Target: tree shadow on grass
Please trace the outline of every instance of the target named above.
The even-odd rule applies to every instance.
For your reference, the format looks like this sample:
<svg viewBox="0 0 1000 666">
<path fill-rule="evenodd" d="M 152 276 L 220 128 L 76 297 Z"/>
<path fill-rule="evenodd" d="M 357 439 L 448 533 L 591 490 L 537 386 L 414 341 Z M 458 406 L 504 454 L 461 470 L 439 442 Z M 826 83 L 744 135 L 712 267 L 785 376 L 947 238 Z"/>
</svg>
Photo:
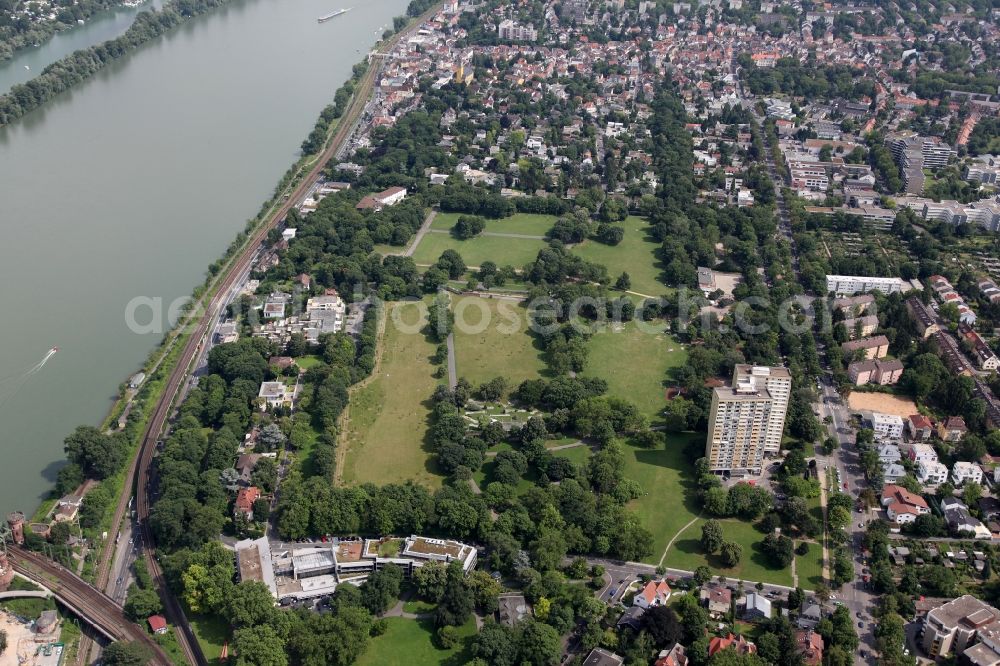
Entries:
<svg viewBox="0 0 1000 666">
<path fill-rule="evenodd" d="M 694 515 L 698 514 L 701 508 L 697 501 L 697 487 L 693 467 L 687 463 L 683 451 L 676 452 L 665 449 L 643 449 L 630 445 L 634 452 L 635 459 L 642 464 L 676 470 L 679 474 L 681 487 L 683 491 L 683 503 L 685 508 Z"/>
</svg>

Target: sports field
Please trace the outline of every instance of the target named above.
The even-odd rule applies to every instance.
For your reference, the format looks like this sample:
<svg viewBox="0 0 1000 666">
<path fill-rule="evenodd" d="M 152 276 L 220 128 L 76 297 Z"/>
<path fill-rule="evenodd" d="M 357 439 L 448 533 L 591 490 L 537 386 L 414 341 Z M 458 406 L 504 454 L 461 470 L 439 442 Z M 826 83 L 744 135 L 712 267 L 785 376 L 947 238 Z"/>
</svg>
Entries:
<svg viewBox="0 0 1000 666">
<path fill-rule="evenodd" d="M 387 306 L 388 320 L 385 327 L 380 365 L 367 383 L 351 392 L 342 475 L 342 481 L 347 484 L 370 482 L 381 484 L 413 480 L 433 488 L 440 486 L 442 478 L 432 466 L 432 456 L 425 446 L 424 438 L 428 428 L 429 402 L 434 389 L 440 381 L 433 377 L 435 367 L 431 362 L 436 346 L 419 331 L 425 321 L 421 312 L 414 303 L 394 303 Z M 404 325 L 400 327 L 394 323 L 394 318 Z"/>
<path fill-rule="evenodd" d="M 451 299 L 456 318 L 454 333 L 457 374 L 476 385 L 499 376 L 506 377 L 512 389 L 524 380 L 537 378 L 545 368 L 541 350 L 536 347 L 535 339 L 527 333 L 527 312 L 518 301 L 506 299 L 491 299 L 474 296 L 459 296 Z"/>
</svg>

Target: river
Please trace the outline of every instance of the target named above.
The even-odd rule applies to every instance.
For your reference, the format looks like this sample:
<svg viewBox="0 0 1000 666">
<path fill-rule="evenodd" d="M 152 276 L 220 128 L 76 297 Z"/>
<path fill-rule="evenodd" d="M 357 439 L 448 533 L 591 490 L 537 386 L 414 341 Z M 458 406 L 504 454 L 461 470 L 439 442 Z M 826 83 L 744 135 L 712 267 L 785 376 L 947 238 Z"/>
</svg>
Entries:
<svg viewBox="0 0 1000 666">
<path fill-rule="evenodd" d="M 134 298 L 161 299 L 164 319 L 170 302 L 189 294 L 248 219 L 254 215 L 297 155 L 320 110 L 394 17 L 404 12 L 408 0 L 371 0 L 324 24 L 315 19 L 352 0 L 237 0 L 110 65 L 97 76 L 11 126 L 0 129 L 0 321 L 0 513 L 19 508 L 29 513 L 49 490 L 63 459 L 62 440 L 78 424 L 99 424 L 120 384 L 134 372 L 162 337 L 163 329 L 139 334 L 126 320 L 126 310 Z M 60 349 L 39 371 L 27 374 L 54 345 Z M 149 308 L 142 308 L 139 323 L 149 322 Z"/>
<path fill-rule="evenodd" d="M 86 48 L 121 35 L 132 23 L 139 12 L 147 10 L 151 7 L 161 8 L 164 0 L 153 0 L 136 7 L 122 7 L 98 13 L 88 19 L 84 25 L 57 32 L 52 38 L 36 48 L 29 48 L 18 51 L 12 59 L 0 64 L 0 93 L 6 92 L 15 84 L 24 83 L 42 71 L 46 66 L 79 49 Z"/>
</svg>

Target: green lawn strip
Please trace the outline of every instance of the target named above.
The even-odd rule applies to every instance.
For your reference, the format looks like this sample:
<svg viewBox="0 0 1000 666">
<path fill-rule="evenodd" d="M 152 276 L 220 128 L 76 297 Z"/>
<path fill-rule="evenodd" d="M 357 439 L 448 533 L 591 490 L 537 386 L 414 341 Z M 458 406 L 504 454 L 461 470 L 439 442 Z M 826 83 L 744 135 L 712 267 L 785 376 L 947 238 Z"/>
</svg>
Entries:
<svg viewBox="0 0 1000 666">
<path fill-rule="evenodd" d="M 593 335 L 589 343 L 590 352 L 583 375 L 602 378 L 608 382 L 608 395 L 630 400 L 638 406 L 641 412 L 655 421 L 665 405 L 669 369 L 683 365 L 687 357 L 686 349 L 664 331 L 662 326 L 631 321 L 618 328 L 606 327 Z"/>
<path fill-rule="evenodd" d="M 511 300 L 487 299 L 471 296 L 459 296 L 452 299 L 456 320 L 454 329 L 457 376 L 464 377 L 474 385 L 482 383 L 499 376 L 506 377 L 513 389 L 524 380 L 538 378 L 545 367 L 541 349 L 537 347 L 535 338 L 527 333 L 527 312 L 519 303 Z"/>
<path fill-rule="evenodd" d="M 699 509 L 695 500 L 693 484 L 694 473 L 684 454 L 684 449 L 692 439 L 703 439 L 704 435 L 695 433 L 678 434 L 668 434 L 666 447 L 657 449 L 643 449 L 628 441 L 623 444 L 625 463 L 624 477 L 636 481 L 643 490 L 643 495 L 629 504 L 642 524 L 652 532 L 654 538 L 653 553 L 644 561 L 657 564 L 666 546 L 676 533 L 698 515 Z"/>
<path fill-rule="evenodd" d="M 324 362 L 322 358 L 316 355 L 308 355 L 294 359 L 298 367 L 303 370 L 308 370 Z"/>
<path fill-rule="evenodd" d="M 822 545 L 819 543 L 809 543 L 809 552 L 803 556 L 796 555 L 796 571 L 799 581 L 799 586 L 805 589 L 814 589 L 819 584 L 823 582 L 823 564 Z"/>
<path fill-rule="evenodd" d="M 187 617 L 206 659 L 210 662 L 218 662 L 223 646 L 230 636 L 230 628 L 227 623 L 222 617 L 214 615 L 206 615 L 187 613 Z"/>
<path fill-rule="evenodd" d="M 547 245 L 543 240 L 512 238 L 493 236 L 481 236 L 466 240 L 458 240 L 448 234 L 436 233 L 429 233 L 424 236 L 413 255 L 414 263 L 430 265 L 436 262 L 444 251 L 449 249 L 456 250 L 468 266 L 478 266 L 487 260 L 492 261 L 499 266 L 509 265 L 520 268 L 536 258 L 538 251 Z"/>
<path fill-rule="evenodd" d="M 727 568 L 722 565 L 718 554 L 708 556 L 704 555 L 700 544 L 701 526 L 706 519 L 701 518 L 675 541 L 664 562 L 668 568 L 691 570 L 703 565 L 708 566 L 715 575 L 723 575 L 731 580 L 759 581 L 789 586 L 793 583 L 790 567 L 785 569 L 776 569 L 771 566 L 766 555 L 761 550 L 760 545 L 765 535 L 758 531 L 752 523 L 734 519 L 720 519 L 725 541 L 733 541 L 741 545 L 743 550 L 741 562 L 735 567 Z"/>
<path fill-rule="evenodd" d="M 585 445 L 551 452 L 555 456 L 562 457 L 568 459 L 575 464 L 585 464 L 591 453 L 591 448 Z"/>
<path fill-rule="evenodd" d="M 419 328 L 416 318 L 418 310 L 413 304 L 397 303 L 389 305 L 389 319 L 386 323 L 381 364 L 377 375 L 367 385 L 351 393 L 343 482 L 348 484 L 373 483 L 382 484 L 412 480 L 432 488 L 440 487 L 443 479 L 433 465 L 433 459 L 424 440 L 428 429 L 429 403 L 434 389 L 440 381 L 433 377 L 435 367 L 430 360 L 437 346 L 422 333 L 402 329 L 393 322 L 394 312 L 405 326 Z"/>
<path fill-rule="evenodd" d="M 486 218 L 486 225 L 484 231 L 492 233 L 502 233 L 544 236 L 551 228 L 558 218 L 555 216 L 535 214 L 518 213 L 509 217 L 497 219 Z M 432 223 L 431 229 L 438 230 L 450 230 L 455 224 L 462 213 L 438 213 Z"/>
<path fill-rule="evenodd" d="M 649 224 L 644 218 L 629 216 L 621 225 L 625 233 L 622 241 L 614 247 L 594 240 L 587 240 L 571 249 L 573 253 L 591 262 L 605 266 L 612 278 L 616 278 L 623 272 L 627 272 L 631 280 L 631 290 L 652 296 L 660 296 L 673 291 L 661 281 L 662 266 L 657 254 L 660 244 L 648 237 Z"/>
<path fill-rule="evenodd" d="M 476 632 L 476 627 L 474 617 L 458 628 L 459 644 L 454 648 L 447 650 L 438 649 L 433 642 L 435 630 L 432 620 L 418 620 L 395 617 L 385 618 L 388 627 L 385 633 L 371 640 L 365 653 L 355 661 L 356 666 L 426 666 L 442 664 L 466 664 L 472 661 L 471 644 Z"/>
<path fill-rule="evenodd" d="M 421 614 L 433 612 L 437 608 L 435 604 L 421 600 L 413 599 L 405 602 L 403 606 L 403 611 L 407 613 Z"/>
</svg>

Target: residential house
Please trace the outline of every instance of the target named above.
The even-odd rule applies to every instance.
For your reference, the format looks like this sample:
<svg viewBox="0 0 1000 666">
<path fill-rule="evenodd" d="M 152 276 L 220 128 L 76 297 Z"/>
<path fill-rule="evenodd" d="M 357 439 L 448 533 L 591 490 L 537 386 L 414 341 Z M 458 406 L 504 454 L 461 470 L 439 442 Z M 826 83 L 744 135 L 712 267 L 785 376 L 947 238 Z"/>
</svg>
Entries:
<svg viewBox="0 0 1000 666">
<path fill-rule="evenodd" d="M 634 605 L 647 609 L 656 606 L 666 604 L 671 595 L 671 590 L 668 584 L 664 580 L 647 582 L 643 589 L 636 594 L 633 601 Z"/>
<path fill-rule="evenodd" d="M 842 324 L 845 328 L 850 339 L 866 337 L 871 335 L 877 328 L 879 323 L 877 315 L 867 315 L 861 317 L 845 319 Z"/>
<path fill-rule="evenodd" d="M 948 480 L 948 468 L 942 463 L 934 461 L 920 461 L 917 466 L 917 480 L 924 485 L 938 485 L 944 483 Z"/>
<path fill-rule="evenodd" d="M 906 300 L 906 307 L 911 316 L 922 339 L 926 339 L 940 331 L 936 318 L 931 311 L 918 297 L 914 296 Z"/>
<path fill-rule="evenodd" d="M 870 426 L 874 432 L 874 436 L 877 441 L 892 440 L 896 440 L 902 438 L 904 424 L 903 419 L 897 415 L 873 412 L 868 420 Z"/>
<path fill-rule="evenodd" d="M 923 497 L 915 494 L 898 485 L 887 485 L 883 488 L 881 503 L 886 509 L 889 520 L 898 524 L 910 523 L 914 521 L 918 515 L 929 514 L 930 510 L 926 501 Z"/>
<path fill-rule="evenodd" d="M 731 590 L 724 586 L 716 584 L 709 584 L 702 587 L 700 594 L 700 599 L 710 613 L 719 614 L 725 614 L 730 612 L 732 604 L 732 595 Z"/>
<path fill-rule="evenodd" d="M 867 359 L 872 360 L 878 358 L 884 358 L 888 353 L 889 341 L 885 335 L 873 336 L 875 337 L 862 338 L 843 343 L 842 348 L 846 358 L 853 358 L 856 352 L 862 351 Z"/>
<path fill-rule="evenodd" d="M 822 608 L 817 603 L 803 603 L 796 621 L 798 627 L 804 629 L 812 629 L 816 627 L 823 618 Z"/>
<path fill-rule="evenodd" d="M 896 463 L 882 463 L 883 478 L 883 482 L 887 484 L 893 484 L 897 483 L 906 476 L 907 472 L 903 465 Z"/>
<path fill-rule="evenodd" d="M 356 206 L 357 210 L 373 210 L 377 212 L 385 208 L 396 204 L 403 200 L 407 193 L 406 188 L 400 187 L 392 187 L 381 192 L 368 195 L 362 198 Z"/>
<path fill-rule="evenodd" d="M 83 502 L 83 497 L 78 495 L 69 494 L 59 499 L 56 506 L 53 518 L 56 522 L 72 522 L 76 519 Z"/>
<path fill-rule="evenodd" d="M 933 424 L 927 417 L 920 414 L 916 414 L 908 417 L 907 422 L 907 428 L 910 439 L 917 441 L 928 439 L 934 431 Z"/>
<path fill-rule="evenodd" d="M 250 486 L 252 472 L 261 458 L 263 454 L 253 453 L 247 453 L 239 456 L 235 468 L 240 475 L 240 482 L 244 485 Z"/>
<path fill-rule="evenodd" d="M 822 663 L 824 643 L 822 637 L 814 631 L 810 630 L 800 630 L 795 632 L 796 650 L 802 659 L 802 663 L 806 666 L 818 666 Z"/>
<path fill-rule="evenodd" d="M 967 434 L 968 430 L 963 417 L 957 416 L 951 416 L 938 424 L 937 433 L 939 438 L 944 441 L 953 442 L 958 442 Z"/>
<path fill-rule="evenodd" d="M 756 654 L 757 649 L 755 644 L 746 640 L 742 635 L 738 636 L 730 633 L 725 637 L 714 637 L 710 640 L 708 653 L 710 658 L 722 650 L 733 649 L 740 654 Z"/>
<path fill-rule="evenodd" d="M 253 509 L 253 505 L 256 500 L 260 498 L 261 494 L 260 490 L 254 486 L 249 486 L 238 491 L 234 506 L 234 515 L 243 517 L 250 521 L 254 519 Z"/>
<path fill-rule="evenodd" d="M 641 631 L 643 623 L 642 619 L 645 614 L 645 608 L 637 605 L 632 605 L 625 610 L 619 618 L 616 624 L 617 629 L 627 626 L 636 631 Z"/>
<path fill-rule="evenodd" d="M 916 443 L 911 445 L 909 453 L 909 457 L 912 462 L 917 463 L 923 461 L 934 462 L 938 461 L 937 453 L 931 445 L 920 443 Z"/>
<path fill-rule="evenodd" d="M 656 661 L 654 662 L 654 666 L 687 666 L 688 660 L 685 647 L 679 643 L 675 643 L 669 650 L 661 650 Z"/>
<path fill-rule="evenodd" d="M 857 386 L 861 386 L 871 383 L 881 385 L 892 385 L 897 383 L 902 374 L 904 367 L 900 361 L 895 359 L 888 360 L 867 360 L 850 363 L 848 367 L 848 374 L 852 382 Z"/>
<path fill-rule="evenodd" d="M 878 446 L 877 452 L 880 462 L 884 464 L 889 463 L 897 463 L 901 460 L 902 456 L 898 445 L 888 443 L 884 443 Z"/>
<path fill-rule="evenodd" d="M 987 539 L 991 538 L 990 530 L 980 521 L 972 516 L 964 503 L 953 497 L 946 497 L 941 502 L 941 508 L 946 522 L 951 530 L 957 533 L 963 532 L 970 533 L 973 538 Z"/>
<path fill-rule="evenodd" d="M 268 408 L 283 407 L 289 407 L 292 405 L 293 391 L 286 386 L 283 382 L 278 381 L 262 382 L 258 395 L 258 403 L 263 411 Z"/>
<path fill-rule="evenodd" d="M 583 666 L 622 666 L 624 659 L 620 656 L 614 653 L 601 648 L 594 648 L 583 662 Z"/>
<path fill-rule="evenodd" d="M 981 484 L 983 476 L 982 468 L 977 464 L 970 462 L 960 461 L 953 464 L 951 475 L 952 483 L 957 486 L 960 486 L 967 482 Z"/>
<path fill-rule="evenodd" d="M 747 620 L 761 620 L 770 619 L 772 611 L 771 601 L 758 592 L 749 592 L 744 598 L 744 603 L 743 618 Z"/>
</svg>

